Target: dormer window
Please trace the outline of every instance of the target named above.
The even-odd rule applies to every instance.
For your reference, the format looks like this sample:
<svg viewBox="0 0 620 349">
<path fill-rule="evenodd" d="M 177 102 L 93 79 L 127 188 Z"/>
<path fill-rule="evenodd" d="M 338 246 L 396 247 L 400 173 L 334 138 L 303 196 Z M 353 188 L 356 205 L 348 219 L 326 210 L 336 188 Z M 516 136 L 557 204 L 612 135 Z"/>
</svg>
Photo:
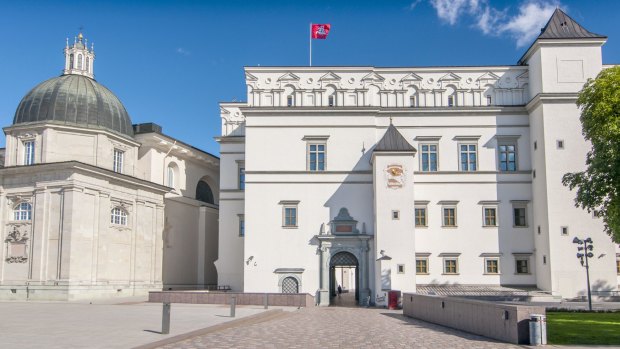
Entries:
<svg viewBox="0 0 620 349">
<path fill-rule="evenodd" d="M 123 172 L 123 168 L 124 152 L 120 150 L 116 149 L 114 149 L 113 164 L 113 171 L 118 173 L 122 173 Z"/>
<path fill-rule="evenodd" d="M 30 165 L 34 164 L 35 160 L 35 144 L 34 140 L 28 140 L 30 141 L 26 141 L 23 143 L 24 149 L 24 165 Z"/>
</svg>

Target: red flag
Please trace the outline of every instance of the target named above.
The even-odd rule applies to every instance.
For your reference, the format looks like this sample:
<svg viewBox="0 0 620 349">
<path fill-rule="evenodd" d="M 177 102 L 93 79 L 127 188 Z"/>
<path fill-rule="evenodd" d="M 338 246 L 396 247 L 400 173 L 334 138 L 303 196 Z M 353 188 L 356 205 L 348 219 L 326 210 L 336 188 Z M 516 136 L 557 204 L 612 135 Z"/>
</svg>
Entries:
<svg viewBox="0 0 620 349">
<path fill-rule="evenodd" d="M 314 39 L 326 39 L 330 30 L 331 25 L 329 24 L 312 24 L 311 31 L 311 38 Z"/>
</svg>

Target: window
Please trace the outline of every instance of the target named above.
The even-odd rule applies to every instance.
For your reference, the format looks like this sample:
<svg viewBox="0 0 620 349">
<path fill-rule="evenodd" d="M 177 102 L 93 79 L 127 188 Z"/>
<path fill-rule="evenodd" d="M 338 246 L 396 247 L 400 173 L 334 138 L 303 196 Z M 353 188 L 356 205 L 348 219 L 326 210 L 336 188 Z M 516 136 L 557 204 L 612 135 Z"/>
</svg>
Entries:
<svg viewBox="0 0 620 349">
<path fill-rule="evenodd" d="M 539 226 L 537 226 L 537 234 L 540 235 L 541 233 L 541 227 Z"/>
<path fill-rule="evenodd" d="M 239 219 L 239 230 L 238 232 L 240 237 L 244 237 L 245 235 L 245 228 L 244 215 L 238 215 Z"/>
<path fill-rule="evenodd" d="M 442 212 L 443 210 L 443 226 L 446 227 L 455 227 L 456 225 L 456 207 L 443 207 Z"/>
<path fill-rule="evenodd" d="M 167 168 L 167 177 L 168 181 L 167 182 L 167 186 L 171 188 L 175 188 L 175 176 L 174 169 L 172 165 L 169 165 Z"/>
<path fill-rule="evenodd" d="M 245 168 L 243 167 L 239 167 L 238 170 L 238 187 L 240 190 L 244 190 L 245 188 Z"/>
<path fill-rule="evenodd" d="M 438 144 L 421 144 L 421 155 L 420 159 L 421 163 L 421 170 L 425 172 L 432 172 L 437 171 L 438 167 L 438 156 L 437 152 Z"/>
<path fill-rule="evenodd" d="M 331 95 L 329 96 L 328 97 L 328 106 L 330 107 L 334 107 L 335 105 L 335 96 Z"/>
<path fill-rule="evenodd" d="M 32 217 L 32 208 L 31 204 L 26 202 L 22 202 L 14 207 L 14 212 L 13 210 L 14 215 L 13 217 L 15 221 L 30 221 Z"/>
<path fill-rule="evenodd" d="M 525 227 L 527 226 L 526 215 L 526 208 L 524 207 L 513 207 L 513 215 L 514 221 L 513 223 L 514 227 Z"/>
<path fill-rule="evenodd" d="M 562 140 L 557 140 L 556 143 L 558 149 L 564 149 L 564 141 Z"/>
<path fill-rule="evenodd" d="M 395 220 L 399 220 L 400 214 L 399 216 L 399 211 L 397 210 L 393 210 L 392 213 L 392 219 Z"/>
<path fill-rule="evenodd" d="M 620 254 L 617 254 L 616 257 L 616 262 L 617 274 L 620 275 Z"/>
<path fill-rule="evenodd" d="M 414 96 L 410 96 L 409 100 L 410 102 L 410 107 L 414 107 L 418 106 L 416 104 L 416 97 Z"/>
<path fill-rule="evenodd" d="M 426 206 L 423 207 L 419 206 L 415 208 L 415 226 L 418 227 L 426 227 L 427 225 L 427 211 Z"/>
<path fill-rule="evenodd" d="M 70 54 L 70 58 L 69 69 L 73 69 L 74 67 L 74 54 Z"/>
<path fill-rule="evenodd" d="M 283 226 L 286 227 L 297 227 L 298 222 L 297 215 L 298 214 L 297 210 L 297 206 L 290 205 L 286 205 L 284 206 L 283 207 Z"/>
<path fill-rule="evenodd" d="M 530 274 L 529 267 L 529 258 L 525 257 L 516 257 L 515 261 L 516 265 L 515 264 L 516 270 L 516 274 Z"/>
<path fill-rule="evenodd" d="M 534 179 L 535 177 L 536 179 L 536 170 L 533 170 L 532 174 Z"/>
<path fill-rule="evenodd" d="M 459 144 L 460 150 L 460 171 L 476 171 L 477 165 L 477 144 Z"/>
<path fill-rule="evenodd" d="M 487 106 L 491 106 L 492 104 L 492 96 L 486 96 L 486 98 Z"/>
<path fill-rule="evenodd" d="M 416 257 L 416 274 L 427 274 L 429 273 L 428 262 L 428 257 Z"/>
<path fill-rule="evenodd" d="M 448 258 L 444 258 L 443 262 L 444 266 L 444 274 L 458 274 L 458 258 L 456 257 L 452 257 Z"/>
<path fill-rule="evenodd" d="M 287 277 L 283 279 L 282 284 L 282 293 L 287 294 L 295 294 L 299 292 L 299 283 L 297 279 L 293 277 Z"/>
<path fill-rule="evenodd" d="M 405 272 L 405 265 L 403 264 L 398 264 L 397 267 L 397 273 L 400 274 L 404 274 Z"/>
<path fill-rule="evenodd" d="M 504 172 L 509 171 L 517 171 L 516 152 L 516 146 L 513 142 L 513 144 L 499 144 L 498 148 L 499 162 L 499 170 Z"/>
<path fill-rule="evenodd" d="M 568 227 L 564 226 L 562 227 L 561 228 L 561 235 L 566 236 L 568 235 Z"/>
<path fill-rule="evenodd" d="M 200 180 L 197 185 L 196 192 L 196 200 L 197 200 L 210 204 L 215 204 L 214 200 L 214 196 L 212 191 L 208 183 L 203 180 Z"/>
<path fill-rule="evenodd" d="M 545 264 L 547 264 L 547 259 L 546 255 L 543 255 L 543 264 L 547 265 Z"/>
<path fill-rule="evenodd" d="M 538 142 L 534 141 L 534 150 L 537 150 L 537 143 Z"/>
<path fill-rule="evenodd" d="M 124 152 L 120 150 L 116 149 L 114 150 L 113 161 L 113 171 L 118 173 L 122 173 L 123 172 L 123 168 Z"/>
<path fill-rule="evenodd" d="M 287 96 L 287 107 L 290 107 L 294 106 L 294 97 L 292 95 L 288 95 L 290 96 Z"/>
<path fill-rule="evenodd" d="M 90 61 L 89 57 L 86 57 L 86 71 L 89 72 L 90 72 Z"/>
<path fill-rule="evenodd" d="M 485 274 L 499 274 L 499 259 L 497 258 L 485 258 Z"/>
<path fill-rule="evenodd" d="M 484 222 L 484 226 L 489 227 L 493 227 L 497 226 L 497 208 L 495 207 L 483 207 Z"/>
<path fill-rule="evenodd" d="M 78 62 L 77 66 L 80 71 L 82 68 L 82 60 L 83 58 L 81 54 L 79 54 L 78 57 Z"/>
<path fill-rule="evenodd" d="M 112 224 L 121 225 L 127 225 L 127 214 L 125 210 L 119 207 L 115 207 L 111 212 L 111 222 Z"/>
<path fill-rule="evenodd" d="M 454 105 L 454 96 L 448 96 L 448 107 L 453 107 Z"/>
<path fill-rule="evenodd" d="M 34 164 L 35 158 L 35 144 L 34 140 L 29 140 L 31 141 L 26 141 L 23 143 L 24 147 L 24 165 L 30 165 Z"/>
<path fill-rule="evenodd" d="M 325 171 L 325 166 L 326 144 L 324 143 L 308 143 L 308 171 Z"/>
</svg>

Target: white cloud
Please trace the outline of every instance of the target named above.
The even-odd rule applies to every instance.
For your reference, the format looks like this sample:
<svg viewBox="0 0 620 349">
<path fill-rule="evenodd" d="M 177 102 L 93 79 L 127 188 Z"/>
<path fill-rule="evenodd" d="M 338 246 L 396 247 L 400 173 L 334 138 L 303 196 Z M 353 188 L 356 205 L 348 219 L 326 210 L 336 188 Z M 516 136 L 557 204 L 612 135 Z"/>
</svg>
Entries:
<svg viewBox="0 0 620 349">
<path fill-rule="evenodd" d="M 533 2 L 524 3 L 520 6 L 518 15 L 512 18 L 500 27 L 500 32 L 507 32 L 516 39 L 517 47 L 525 46 L 535 39 L 539 34 L 541 29 L 546 23 L 551 16 L 555 9 L 560 4 L 555 2 Z"/>
<path fill-rule="evenodd" d="M 527 0 L 520 5 L 516 15 L 509 15 L 509 9 L 498 9 L 490 5 L 489 0 L 429 0 L 430 4 L 436 11 L 438 17 L 447 24 L 454 25 L 464 20 L 473 22 L 473 26 L 486 35 L 509 35 L 515 39 L 517 47 L 521 47 L 527 45 L 540 33 L 540 29 L 545 25 L 555 9 L 560 3 L 556 0 Z M 420 2 L 416 1 L 410 5 L 414 7 Z"/>
<path fill-rule="evenodd" d="M 419 4 L 423 1 L 421 0 L 414 0 L 409 6 L 409 10 L 414 10 L 417 6 Z"/>
<path fill-rule="evenodd" d="M 180 47 L 176 49 L 176 53 L 177 53 L 184 56 L 188 56 L 192 53 L 191 52 L 181 47 Z"/>
</svg>

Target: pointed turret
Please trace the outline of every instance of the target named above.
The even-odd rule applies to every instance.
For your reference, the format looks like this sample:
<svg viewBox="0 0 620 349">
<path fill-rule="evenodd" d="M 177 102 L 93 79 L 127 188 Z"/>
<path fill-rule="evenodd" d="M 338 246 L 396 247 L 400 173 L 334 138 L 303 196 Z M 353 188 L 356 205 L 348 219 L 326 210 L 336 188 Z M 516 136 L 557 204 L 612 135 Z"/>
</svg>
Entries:
<svg viewBox="0 0 620 349">
<path fill-rule="evenodd" d="M 65 67 L 63 71 L 63 75 L 73 74 L 86 76 L 94 79 L 93 67 L 95 58 L 94 49 L 94 45 L 91 44 L 91 49 L 88 48 L 87 41 L 80 32 L 74 40 L 74 44 L 70 46 L 68 39 L 64 50 L 65 56 Z"/>
<path fill-rule="evenodd" d="M 541 31 L 541 33 L 538 37 L 538 39 L 567 39 L 590 38 L 606 38 L 606 36 L 590 32 L 584 28 L 559 8 L 557 8 L 545 26 Z"/>
<path fill-rule="evenodd" d="M 416 152 L 416 150 L 405 138 L 396 128 L 391 122 L 390 125 L 382 138 L 374 149 L 374 152 Z"/>
</svg>

